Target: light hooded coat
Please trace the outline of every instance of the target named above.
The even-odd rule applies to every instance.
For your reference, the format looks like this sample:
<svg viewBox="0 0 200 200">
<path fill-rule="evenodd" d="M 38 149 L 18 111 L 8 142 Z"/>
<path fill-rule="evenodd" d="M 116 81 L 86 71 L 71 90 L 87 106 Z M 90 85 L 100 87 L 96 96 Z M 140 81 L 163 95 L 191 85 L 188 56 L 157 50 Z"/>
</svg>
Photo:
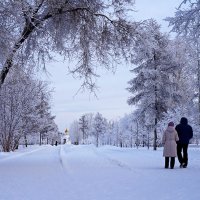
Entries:
<svg viewBox="0 0 200 200">
<path fill-rule="evenodd" d="M 163 135 L 162 142 L 164 146 L 163 155 L 165 157 L 176 157 L 177 155 L 177 146 L 176 141 L 180 140 L 179 139 L 178 134 L 174 127 L 172 126 L 168 126 L 166 130 L 165 130 Z"/>
</svg>

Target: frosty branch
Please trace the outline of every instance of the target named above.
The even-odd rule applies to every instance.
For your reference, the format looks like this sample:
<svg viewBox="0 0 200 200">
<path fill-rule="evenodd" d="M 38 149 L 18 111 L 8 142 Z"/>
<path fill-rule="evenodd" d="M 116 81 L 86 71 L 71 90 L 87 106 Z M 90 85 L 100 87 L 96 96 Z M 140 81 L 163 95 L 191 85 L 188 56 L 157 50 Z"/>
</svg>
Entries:
<svg viewBox="0 0 200 200">
<path fill-rule="evenodd" d="M 33 58 L 36 56 L 36 52 L 42 52 L 43 58 L 52 52 L 59 53 L 67 57 L 70 55 L 75 58 L 79 58 L 80 64 L 76 69 L 70 70 L 74 73 L 78 73 L 84 80 L 83 85 L 89 85 L 90 88 L 94 83 L 92 77 L 98 75 L 93 71 L 94 63 L 109 63 L 112 58 L 121 56 L 126 57 L 128 46 L 130 47 L 132 38 L 134 39 L 135 24 L 128 23 L 124 18 L 115 16 L 115 20 L 110 19 L 107 15 L 103 13 L 106 6 L 104 2 L 95 1 L 91 3 L 86 1 L 81 1 L 77 3 L 68 1 L 61 2 L 56 0 L 48 1 L 43 0 L 29 2 L 25 0 L 19 1 L 9 1 L 2 3 L 2 9 L 0 13 L 0 17 L 6 21 L 4 25 L 9 34 L 11 41 L 8 42 L 8 53 L 2 58 L 2 70 L 0 76 L 0 86 L 4 83 L 6 76 L 18 58 L 22 56 L 25 63 L 31 59 L 37 60 L 39 58 Z M 14 7 L 16 9 L 11 16 L 5 13 Z M 43 59 L 43 63 L 48 60 Z"/>
</svg>

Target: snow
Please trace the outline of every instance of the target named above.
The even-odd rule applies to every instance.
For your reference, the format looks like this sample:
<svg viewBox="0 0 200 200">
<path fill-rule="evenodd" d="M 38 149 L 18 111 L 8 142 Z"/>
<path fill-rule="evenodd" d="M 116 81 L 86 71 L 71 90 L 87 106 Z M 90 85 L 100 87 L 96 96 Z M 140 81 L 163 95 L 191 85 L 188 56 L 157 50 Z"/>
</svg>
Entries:
<svg viewBox="0 0 200 200">
<path fill-rule="evenodd" d="M 69 145 L 61 145 L 59 146 L 35 146 L 9 153 L 0 153 L 0 200 L 80 200 L 155 200 L 159 199 L 166 200 L 176 199 L 177 200 L 196 200 L 200 198 L 199 186 L 200 180 L 200 148 L 196 147 L 189 147 L 189 166 L 185 169 L 180 169 L 176 158 L 175 169 L 164 169 L 164 159 L 162 156 L 162 147 L 155 151 L 144 148 L 134 149 L 136 148 L 121 148 L 110 146 L 105 146 L 97 148 L 92 145 L 81 145 L 77 146 Z"/>
</svg>

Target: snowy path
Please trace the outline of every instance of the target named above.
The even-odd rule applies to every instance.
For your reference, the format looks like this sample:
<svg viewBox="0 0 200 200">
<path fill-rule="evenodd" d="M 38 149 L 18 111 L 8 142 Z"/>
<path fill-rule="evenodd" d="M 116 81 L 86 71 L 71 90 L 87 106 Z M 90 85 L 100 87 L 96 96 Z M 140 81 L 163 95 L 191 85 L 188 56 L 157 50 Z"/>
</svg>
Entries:
<svg viewBox="0 0 200 200">
<path fill-rule="evenodd" d="M 200 183 L 200 148 L 189 148 L 189 167 L 186 169 L 179 169 L 177 159 L 175 169 L 163 169 L 164 161 L 162 154 L 162 149 L 155 151 L 143 149 L 122 149 L 108 146 L 97 148 L 93 146 L 79 146 L 65 145 L 56 147 L 49 146 L 36 148 L 31 150 L 21 151 L 14 153 L 0 153 L 0 200 L 78 200 L 169 200 L 173 199 L 180 200 L 196 200 L 200 199 L 199 185 Z"/>
</svg>

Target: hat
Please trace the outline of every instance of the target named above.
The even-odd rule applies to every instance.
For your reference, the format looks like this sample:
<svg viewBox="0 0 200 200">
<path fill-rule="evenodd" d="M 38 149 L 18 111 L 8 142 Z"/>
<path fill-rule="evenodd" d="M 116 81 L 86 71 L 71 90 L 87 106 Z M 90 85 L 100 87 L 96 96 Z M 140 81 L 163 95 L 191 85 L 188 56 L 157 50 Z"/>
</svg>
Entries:
<svg viewBox="0 0 200 200">
<path fill-rule="evenodd" d="M 180 121 L 181 124 L 188 124 L 188 119 L 186 117 L 182 117 Z"/>
<path fill-rule="evenodd" d="M 173 122 L 169 122 L 168 125 L 169 126 L 174 126 L 174 123 Z"/>
</svg>

